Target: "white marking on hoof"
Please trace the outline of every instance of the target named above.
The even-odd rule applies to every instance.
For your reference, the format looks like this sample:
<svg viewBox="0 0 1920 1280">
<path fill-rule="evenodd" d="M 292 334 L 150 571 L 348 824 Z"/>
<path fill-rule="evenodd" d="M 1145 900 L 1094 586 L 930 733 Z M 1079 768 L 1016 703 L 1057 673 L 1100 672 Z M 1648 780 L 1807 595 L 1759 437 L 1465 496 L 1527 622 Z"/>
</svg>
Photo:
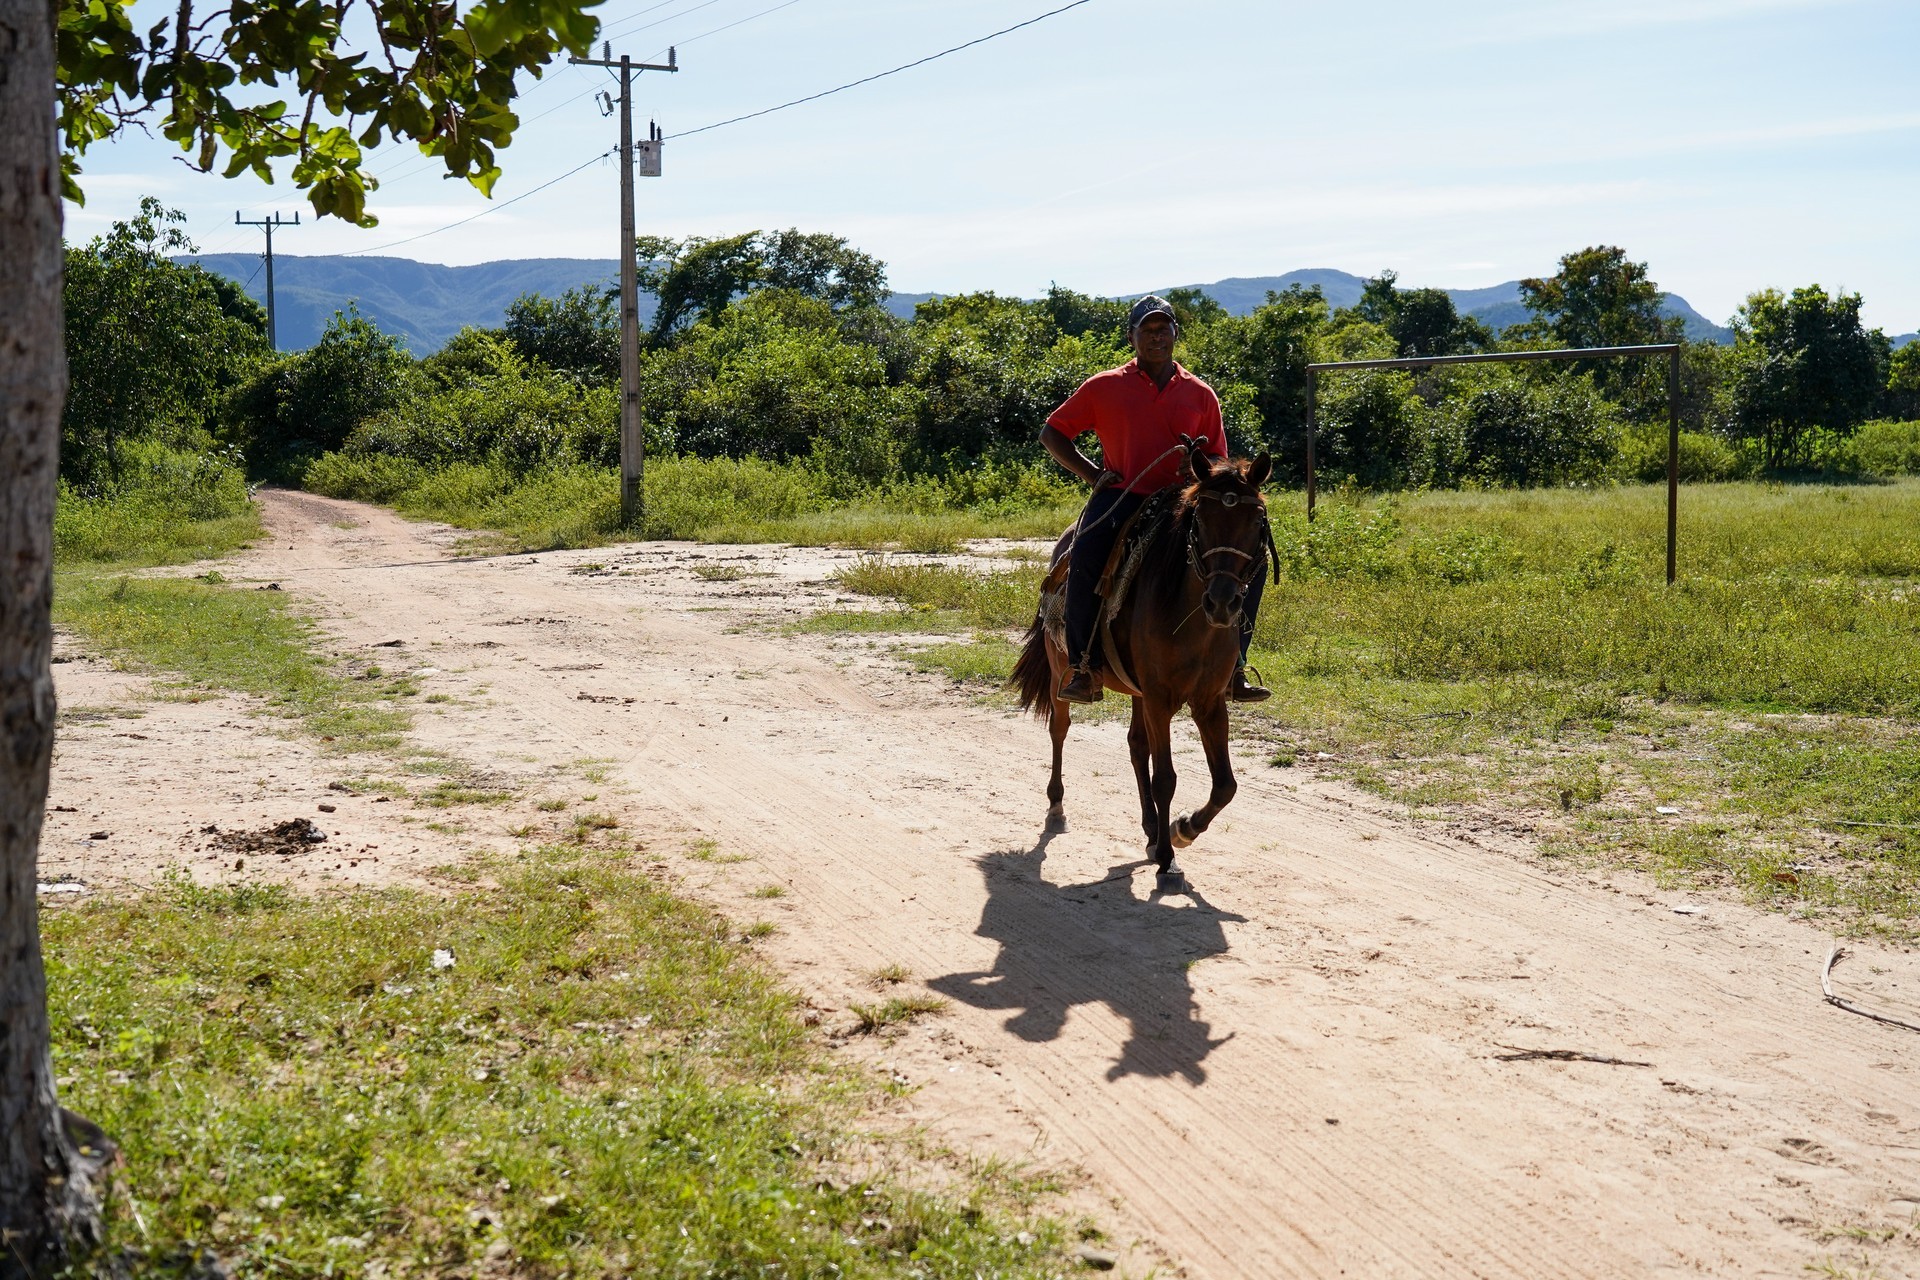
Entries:
<svg viewBox="0 0 1920 1280">
<path fill-rule="evenodd" d="M 1064 820 L 1065 816 L 1063 803 L 1055 803 L 1049 807 L 1046 817 L 1050 820 Z"/>
<path fill-rule="evenodd" d="M 1177 863 L 1171 861 L 1158 872 L 1161 879 L 1171 881 L 1184 879 L 1184 873 Z"/>
<path fill-rule="evenodd" d="M 1176 849 L 1185 848 L 1191 845 L 1197 837 L 1198 833 L 1193 831 L 1187 817 L 1181 817 L 1172 827 L 1170 835 L 1171 844 Z"/>
</svg>

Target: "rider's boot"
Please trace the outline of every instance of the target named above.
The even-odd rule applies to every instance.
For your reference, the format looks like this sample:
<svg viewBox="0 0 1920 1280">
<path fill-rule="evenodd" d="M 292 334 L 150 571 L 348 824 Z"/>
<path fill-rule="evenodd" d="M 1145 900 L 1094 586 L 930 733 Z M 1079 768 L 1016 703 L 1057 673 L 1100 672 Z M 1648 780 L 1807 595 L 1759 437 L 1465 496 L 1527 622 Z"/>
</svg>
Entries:
<svg viewBox="0 0 1920 1280">
<path fill-rule="evenodd" d="M 1237 703 L 1256 703 L 1265 701 L 1271 697 L 1271 690 L 1260 685 L 1253 684 L 1248 681 L 1246 665 L 1243 663 L 1236 666 L 1228 690 L 1228 700 Z"/>
<path fill-rule="evenodd" d="M 1089 704 L 1101 701 L 1104 695 L 1103 686 L 1091 673 L 1087 663 L 1084 659 L 1073 667 L 1069 677 L 1061 686 L 1057 694 L 1058 699 L 1070 703 Z"/>
</svg>

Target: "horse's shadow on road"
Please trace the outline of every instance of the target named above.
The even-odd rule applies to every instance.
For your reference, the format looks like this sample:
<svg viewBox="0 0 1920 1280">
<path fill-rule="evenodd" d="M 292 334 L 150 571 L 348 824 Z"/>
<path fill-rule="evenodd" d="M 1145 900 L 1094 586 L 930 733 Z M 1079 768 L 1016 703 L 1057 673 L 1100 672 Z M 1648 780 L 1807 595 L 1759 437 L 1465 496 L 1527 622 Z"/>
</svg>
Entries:
<svg viewBox="0 0 1920 1280">
<path fill-rule="evenodd" d="M 1000 943 L 993 970 L 956 973 L 933 979 L 927 985 L 950 998 L 984 1009 L 1013 1010 L 1004 1027 L 1027 1042 L 1057 1039 L 1075 1005 L 1104 1005 L 1128 1023 L 1131 1031 L 1106 1076 L 1182 1077 L 1194 1084 L 1205 1082 L 1204 1058 L 1232 1035 L 1215 1038 L 1200 1016 L 1188 971 L 1194 963 L 1228 951 L 1222 925 L 1246 918 L 1215 909 L 1188 887 L 1136 896 L 1135 875 L 1146 863 L 1119 864 L 1095 882 L 1063 886 L 1046 883 L 1041 873 L 1051 833 L 1029 850 L 992 852 L 979 859 L 989 895 L 976 933 Z"/>
</svg>

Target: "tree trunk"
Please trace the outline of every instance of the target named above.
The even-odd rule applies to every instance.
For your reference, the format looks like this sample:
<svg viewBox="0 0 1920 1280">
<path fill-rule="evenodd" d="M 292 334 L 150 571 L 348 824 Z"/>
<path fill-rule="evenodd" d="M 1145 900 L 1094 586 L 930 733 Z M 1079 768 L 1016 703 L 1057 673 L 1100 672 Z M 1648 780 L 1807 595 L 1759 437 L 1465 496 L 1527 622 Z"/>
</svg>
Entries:
<svg viewBox="0 0 1920 1280">
<path fill-rule="evenodd" d="M 55 133 L 55 7 L 46 0 L 0 0 L 0 245 L 0 426 L 0 1278 L 45 1273 L 99 1233 L 96 1181 L 108 1150 L 96 1129 L 60 1110 L 55 1097 L 37 915 L 36 866 L 54 734 L 55 700 L 50 668 L 53 517 L 59 430 L 67 379 L 63 354 L 61 200 Z"/>
</svg>

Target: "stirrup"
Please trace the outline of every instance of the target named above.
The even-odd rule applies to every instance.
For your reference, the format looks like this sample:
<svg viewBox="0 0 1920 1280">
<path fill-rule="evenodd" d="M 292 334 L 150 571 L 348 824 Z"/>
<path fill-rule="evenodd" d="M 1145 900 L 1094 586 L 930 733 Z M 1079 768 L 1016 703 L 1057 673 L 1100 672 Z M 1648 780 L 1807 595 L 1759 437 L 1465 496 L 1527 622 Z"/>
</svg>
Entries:
<svg viewBox="0 0 1920 1280">
<path fill-rule="evenodd" d="M 1104 696 L 1104 688 L 1093 676 L 1087 662 L 1083 661 L 1071 669 L 1067 678 L 1061 685 L 1055 696 L 1060 700 L 1072 703 L 1088 704 L 1100 702 Z M 1075 684 L 1084 681 L 1086 685 L 1080 689 L 1074 689 Z"/>
</svg>

